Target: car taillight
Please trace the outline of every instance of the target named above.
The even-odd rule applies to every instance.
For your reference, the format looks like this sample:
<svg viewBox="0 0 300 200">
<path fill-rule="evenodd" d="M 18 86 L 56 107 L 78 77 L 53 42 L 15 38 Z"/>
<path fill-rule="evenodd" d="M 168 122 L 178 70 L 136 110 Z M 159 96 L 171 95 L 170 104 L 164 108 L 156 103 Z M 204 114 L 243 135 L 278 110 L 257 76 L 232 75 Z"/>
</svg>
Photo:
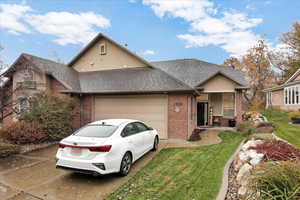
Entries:
<svg viewBox="0 0 300 200">
<path fill-rule="evenodd" d="M 67 145 L 60 143 L 59 144 L 59 148 L 63 148 L 67 146 Z"/>
<path fill-rule="evenodd" d="M 109 152 L 112 146 L 113 145 L 104 145 L 106 146 L 93 147 L 89 147 L 89 150 L 95 152 Z"/>
</svg>

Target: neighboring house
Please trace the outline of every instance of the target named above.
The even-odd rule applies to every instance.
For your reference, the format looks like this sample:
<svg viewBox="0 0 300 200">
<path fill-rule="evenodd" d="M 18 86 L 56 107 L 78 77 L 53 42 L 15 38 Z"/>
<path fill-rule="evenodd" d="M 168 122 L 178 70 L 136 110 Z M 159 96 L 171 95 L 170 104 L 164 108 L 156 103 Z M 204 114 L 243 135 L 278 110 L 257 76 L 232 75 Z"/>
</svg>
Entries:
<svg viewBox="0 0 300 200">
<path fill-rule="evenodd" d="M 300 69 L 294 73 L 284 84 L 270 88 L 263 90 L 266 94 L 266 108 L 278 108 L 286 110 L 291 110 L 300 111 L 300 99 L 299 95 L 300 89 Z"/>
<path fill-rule="evenodd" d="M 114 41 L 103 35 L 99 34 L 77 55 L 66 65 L 23 53 L 15 62 L 6 73 L 11 82 L 11 90 L 17 90 L 13 98 L 18 101 L 20 109 L 25 109 L 28 103 L 27 98 L 40 91 L 48 91 L 70 95 L 75 99 L 80 109 L 80 115 L 74 120 L 74 126 L 77 128 L 91 121 L 109 118 L 130 118 L 144 121 L 158 130 L 161 138 L 178 138 L 187 139 L 196 127 L 216 125 L 227 126 L 229 118 L 241 121 L 243 92 L 248 88 L 242 72 L 194 59 L 185 59 L 157 62 L 148 62 Z"/>
</svg>

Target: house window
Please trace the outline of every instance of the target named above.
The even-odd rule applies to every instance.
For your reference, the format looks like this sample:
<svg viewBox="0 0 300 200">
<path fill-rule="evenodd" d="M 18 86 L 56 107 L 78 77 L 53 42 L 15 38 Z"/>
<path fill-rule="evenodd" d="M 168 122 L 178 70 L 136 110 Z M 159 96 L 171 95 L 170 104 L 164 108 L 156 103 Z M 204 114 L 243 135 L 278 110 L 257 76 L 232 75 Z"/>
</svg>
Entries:
<svg viewBox="0 0 300 200">
<path fill-rule="evenodd" d="M 99 46 L 100 50 L 100 55 L 105 55 L 106 53 L 106 47 L 105 43 L 101 43 Z"/>
<path fill-rule="evenodd" d="M 223 96 L 223 116 L 226 117 L 231 118 L 235 116 L 235 97 L 234 93 L 224 93 Z"/>
<path fill-rule="evenodd" d="M 33 75 L 34 77 L 33 72 L 31 69 L 25 69 L 24 71 L 24 75 L 23 76 L 24 82 L 29 81 L 33 81 L 34 78 Z"/>
<path fill-rule="evenodd" d="M 27 110 L 29 106 L 29 103 L 28 98 L 24 97 L 23 97 L 19 99 L 19 113 L 21 113 Z"/>
<path fill-rule="evenodd" d="M 284 89 L 284 103 L 287 105 L 296 105 L 300 104 L 299 93 L 300 88 L 299 90 L 299 88 L 300 86 L 290 86 L 292 87 L 288 87 Z"/>
</svg>

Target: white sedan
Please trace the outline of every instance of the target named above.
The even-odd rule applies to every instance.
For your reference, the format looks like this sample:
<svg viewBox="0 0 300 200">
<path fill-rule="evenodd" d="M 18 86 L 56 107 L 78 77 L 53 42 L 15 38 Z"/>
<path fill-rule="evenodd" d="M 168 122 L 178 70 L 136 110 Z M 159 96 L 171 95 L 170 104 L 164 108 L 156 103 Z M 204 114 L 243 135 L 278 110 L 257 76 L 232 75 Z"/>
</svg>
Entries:
<svg viewBox="0 0 300 200">
<path fill-rule="evenodd" d="M 158 134 L 156 130 L 148 126 L 144 123 L 136 120 L 122 119 L 110 119 L 93 122 L 83 127 L 70 136 L 61 141 L 56 156 L 56 168 L 75 171 L 76 172 L 97 175 L 102 175 L 112 173 L 120 173 L 120 175 L 125 176 L 129 173 L 132 164 L 138 159 L 150 150 L 157 150 L 159 141 Z"/>
</svg>

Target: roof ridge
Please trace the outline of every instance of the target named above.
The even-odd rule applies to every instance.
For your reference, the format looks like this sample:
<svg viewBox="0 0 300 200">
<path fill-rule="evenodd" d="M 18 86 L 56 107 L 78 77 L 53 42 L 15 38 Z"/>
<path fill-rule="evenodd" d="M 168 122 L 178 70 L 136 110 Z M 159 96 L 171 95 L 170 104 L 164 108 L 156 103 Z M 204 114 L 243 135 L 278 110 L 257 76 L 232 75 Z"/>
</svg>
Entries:
<svg viewBox="0 0 300 200">
<path fill-rule="evenodd" d="M 172 79 L 186 87 L 187 87 L 193 90 L 197 93 L 197 90 L 194 88 L 185 83 L 177 78 L 173 76 L 161 69 L 157 67 L 154 66 L 152 67 L 160 71 L 165 74 Z"/>
<path fill-rule="evenodd" d="M 129 67 L 125 68 L 113 69 L 102 70 L 92 71 L 88 71 L 78 72 L 79 74 L 88 73 L 103 72 L 119 71 L 132 70 L 147 69 L 151 69 L 151 67 L 147 67 L 147 66 L 145 67 Z"/>
<path fill-rule="evenodd" d="M 21 55 L 27 56 L 39 59 L 54 63 L 56 64 L 68 66 L 65 64 L 61 63 L 45 58 L 44 58 L 30 54 L 26 53 L 22 53 Z"/>
<path fill-rule="evenodd" d="M 154 61 L 149 62 L 151 63 L 164 62 L 179 61 L 190 60 L 201 61 L 199 59 L 193 58 L 184 58 L 180 59 L 174 59 L 168 60 Z"/>
</svg>

